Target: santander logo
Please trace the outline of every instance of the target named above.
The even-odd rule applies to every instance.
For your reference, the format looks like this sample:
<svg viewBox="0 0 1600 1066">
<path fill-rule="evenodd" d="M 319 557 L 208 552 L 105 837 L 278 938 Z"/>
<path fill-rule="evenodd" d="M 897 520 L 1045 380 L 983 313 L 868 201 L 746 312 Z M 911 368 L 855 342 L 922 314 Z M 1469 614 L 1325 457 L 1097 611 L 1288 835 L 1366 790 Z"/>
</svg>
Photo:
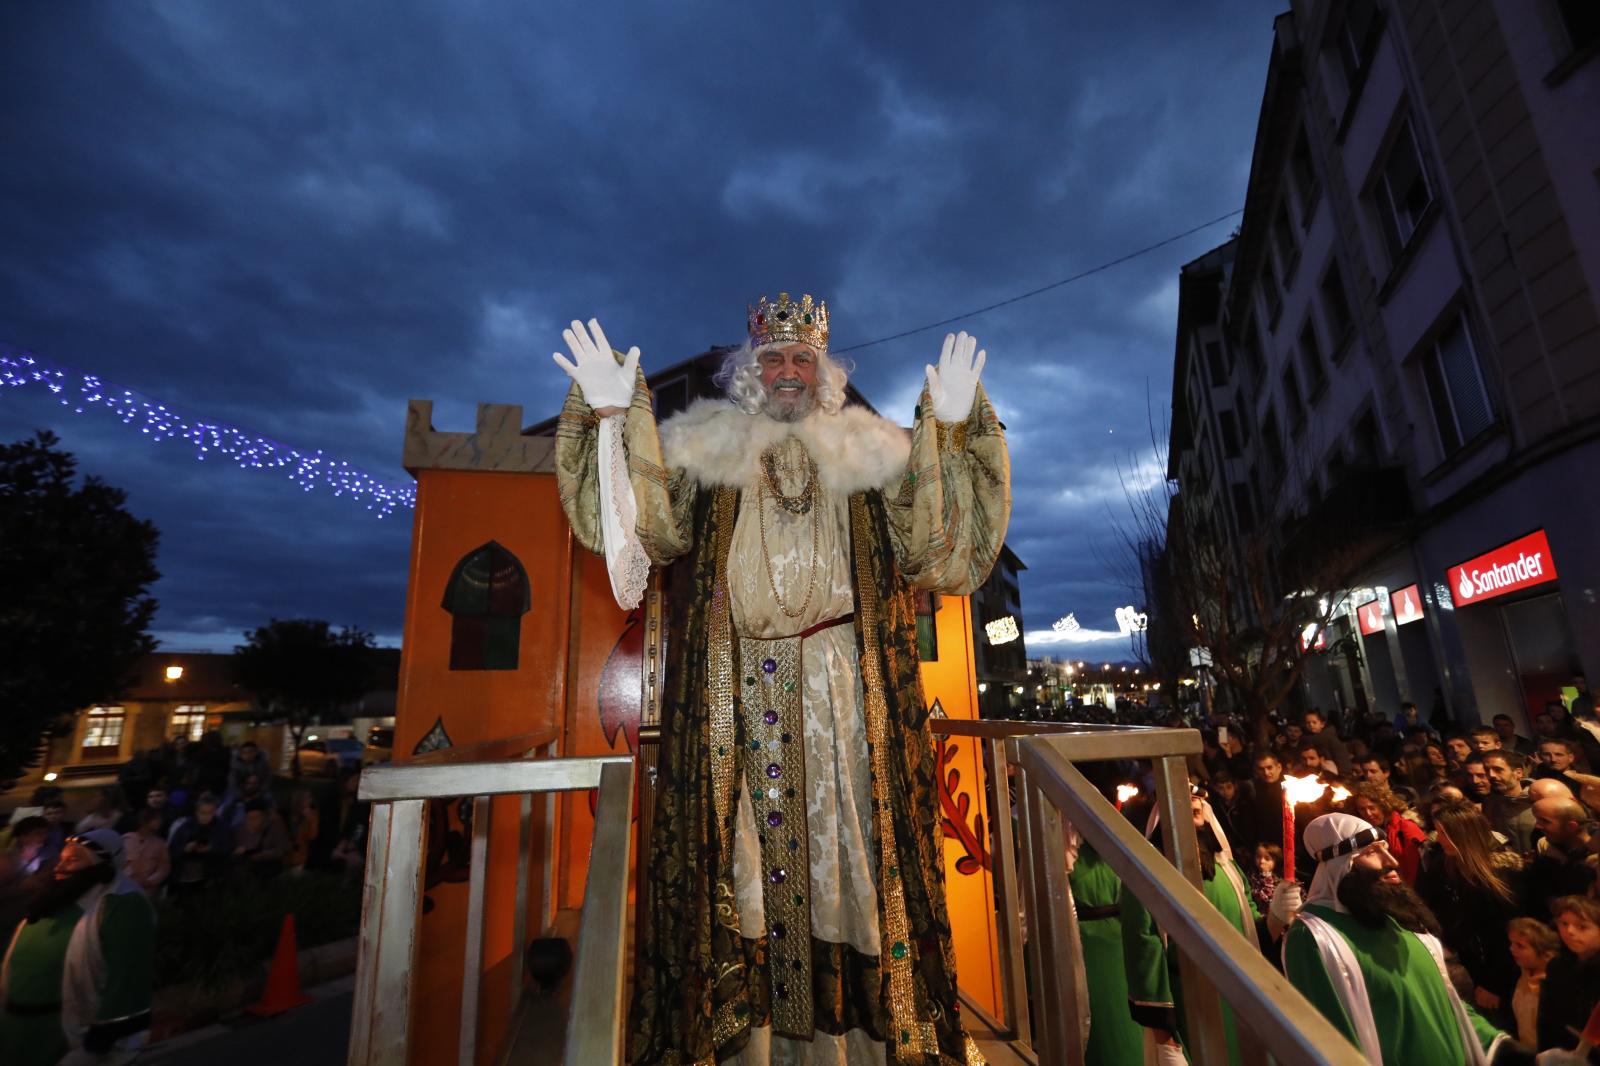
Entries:
<svg viewBox="0 0 1600 1066">
<path fill-rule="evenodd" d="M 1544 530 L 1540 530 L 1501 547 L 1450 568 L 1448 575 L 1454 601 L 1457 606 L 1478 602 L 1556 580 L 1558 575 Z"/>
</svg>

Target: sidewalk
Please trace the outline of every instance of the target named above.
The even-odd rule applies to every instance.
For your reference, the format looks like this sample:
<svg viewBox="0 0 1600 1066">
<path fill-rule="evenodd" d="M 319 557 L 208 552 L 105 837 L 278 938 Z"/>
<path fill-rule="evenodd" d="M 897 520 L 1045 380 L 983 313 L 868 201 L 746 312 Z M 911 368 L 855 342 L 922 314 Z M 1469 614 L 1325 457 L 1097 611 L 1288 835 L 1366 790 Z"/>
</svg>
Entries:
<svg viewBox="0 0 1600 1066">
<path fill-rule="evenodd" d="M 345 1062 L 348 1047 L 354 978 L 352 974 L 306 990 L 313 1002 L 272 1018 L 260 1019 L 243 1013 L 225 1022 L 150 1045 L 134 1061 L 134 1066 L 213 1066 L 219 1062 L 232 1066 L 278 1066 L 289 1061 L 298 1066 L 339 1066 Z"/>
</svg>

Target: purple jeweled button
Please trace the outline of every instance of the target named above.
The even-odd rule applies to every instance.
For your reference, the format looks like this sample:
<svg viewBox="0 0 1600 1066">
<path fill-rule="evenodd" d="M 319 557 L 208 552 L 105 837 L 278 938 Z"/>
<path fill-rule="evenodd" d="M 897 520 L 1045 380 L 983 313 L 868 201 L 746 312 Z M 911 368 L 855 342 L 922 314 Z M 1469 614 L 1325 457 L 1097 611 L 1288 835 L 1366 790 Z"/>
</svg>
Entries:
<svg viewBox="0 0 1600 1066">
<path fill-rule="evenodd" d="M 781 812 L 775 810 L 768 813 L 766 820 L 769 827 L 777 827 L 781 825 L 783 821 L 783 817 Z"/>
<path fill-rule="evenodd" d="M 781 884 L 785 882 L 787 874 L 785 868 L 774 868 L 769 875 L 771 881 L 775 884 Z"/>
<path fill-rule="evenodd" d="M 773 939 L 783 939 L 786 935 L 786 928 L 785 923 L 780 921 L 772 923 L 770 934 Z"/>
<path fill-rule="evenodd" d="M 773 725 L 777 724 L 779 717 L 778 712 L 774 710 L 769 710 L 762 716 L 765 723 L 769 725 Z"/>
<path fill-rule="evenodd" d="M 782 769 L 780 765 L 776 763 L 771 763 L 767 768 L 766 773 L 769 778 L 776 779 L 780 777 L 782 773 Z"/>
<path fill-rule="evenodd" d="M 776 994 L 779 999 L 787 999 L 789 992 L 789 987 L 787 983 L 779 981 L 776 986 Z"/>
<path fill-rule="evenodd" d="M 761 667 L 764 672 L 770 675 L 776 673 L 777 665 L 773 658 L 768 658 L 762 661 Z"/>
</svg>

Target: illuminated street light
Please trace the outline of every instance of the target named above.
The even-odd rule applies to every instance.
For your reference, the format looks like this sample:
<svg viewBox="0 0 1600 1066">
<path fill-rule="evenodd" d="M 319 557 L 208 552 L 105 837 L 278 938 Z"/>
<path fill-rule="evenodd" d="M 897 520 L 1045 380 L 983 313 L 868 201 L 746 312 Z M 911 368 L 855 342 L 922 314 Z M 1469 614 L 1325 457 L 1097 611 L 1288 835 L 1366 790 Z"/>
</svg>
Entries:
<svg viewBox="0 0 1600 1066">
<path fill-rule="evenodd" d="M 165 677 L 167 681 L 171 682 L 179 680 L 184 676 L 184 667 L 180 665 L 170 665 L 165 668 Z"/>
</svg>

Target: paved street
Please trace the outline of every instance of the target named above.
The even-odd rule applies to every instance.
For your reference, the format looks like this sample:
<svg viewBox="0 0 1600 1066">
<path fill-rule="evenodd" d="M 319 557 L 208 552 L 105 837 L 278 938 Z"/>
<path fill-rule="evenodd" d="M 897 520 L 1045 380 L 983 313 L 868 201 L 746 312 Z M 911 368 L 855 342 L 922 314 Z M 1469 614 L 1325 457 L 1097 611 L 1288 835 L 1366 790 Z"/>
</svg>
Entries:
<svg viewBox="0 0 1600 1066">
<path fill-rule="evenodd" d="M 345 1063 L 353 998 L 350 978 L 309 990 L 315 1001 L 272 1019 L 241 1018 L 234 1024 L 215 1027 L 149 1047 L 136 1061 L 138 1066 L 212 1066 L 221 1062 L 231 1066 L 280 1066 L 287 1061 L 299 1066 L 340 1066 Z"/>
</svg>

